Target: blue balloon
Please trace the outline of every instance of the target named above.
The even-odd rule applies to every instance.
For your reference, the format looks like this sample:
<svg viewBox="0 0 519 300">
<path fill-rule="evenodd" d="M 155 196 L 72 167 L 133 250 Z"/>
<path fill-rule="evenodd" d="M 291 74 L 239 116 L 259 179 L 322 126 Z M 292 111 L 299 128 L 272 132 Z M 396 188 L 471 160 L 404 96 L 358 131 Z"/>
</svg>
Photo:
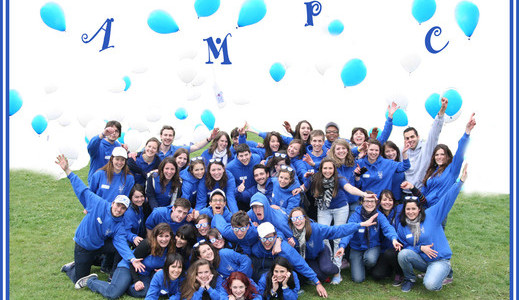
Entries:
<svg viewBox="0 0 519 300">
<path fill-rule="evenodd" d="M 88 145 L 89 144 L 89 140 L 87 136 L 85 136 L 85 141 Z"/>
<path fill-rule="evenodd" d="M 334 20 L 329 24 L 328 29 L 329 33 L 332 35 L 338 35 L 342 33 L 344 29 L 344 27 L 343 23 L 339 20 Z"/>
<path fill-rule="evenodd" d="M 454 116 L 461 108 L 462 104 L 462 100 L 461 96 L 457 91 L 453 89 L 449 89 L 441 96 L 448 99 L 448 103 L 447 108 L 445 112 L 448 116 Z"/>
<path fill-rule="evenodd" d="M 41 115 L 38 115 L 34 117 L 31 123 L 33 130 L 38 134 L 42 134 L 40 133 L 44 132 L 47 127 L 48 124 L 47 121 L 45 117 Z"/>
<path fill-rule="evenodd" d="M 371 136 L 371 134 L 374 128 L 371 128 L 368 133 L 368 136 Z M 379 131 L 378 129 L 377 136 L 376 138 L 380 137 L 381 133 L 380 129 Z M 387 117 L 387 111 L 386 113 L 386 119 Z"/>
<path fill-rule="evenodd" d="M 188 114 L 185 108 L 178 108 L 175 113 L 175 115 L 179 120 L 183 120 L 187 118 L 188 116 Z"/>
<path fill-rule="evenodd" d="M 201 119 L 204 125 L 210 130 L 214 129 L 215 119 L 215 118 L 212 112 L 211 111 L 206 109 L 206 110 L 203 111 L 201 115 Z"/>
<path fill-rule="evenodd" d="M 66 29 L 65 16 L 62 8 L 57 3 L 49 2 L 41 7 L 40 11 L 40 15 L 44 23 L 51 28 L 60 31 L 65 31 Z"/>
<path fill-rule="evenodd" d="M 220 0 L 196 0 L 194 5 L 196 13 L 197 13 L 198 17 L 207 17 L 215 13 L 219 8 L 220 4 Z"/>
<path fill-rule="evenodd" d="M 177 32 L 179 28 L 175 21 L 170 14 L 165 11 L 161 10 L 155 10 L 150 13 L 147 22 L 150 28 L 154 31 L 161 34 L 167 34 Z"/>
<path fill-rule="evenodd" d="M 22 106 L 23 102 L 17 90 L 10 90 L 9 93 L 9 115 L 11 116 L 18 112 Z"/>
<path fill-rule="evenodd" d="M 263 19 L 266 14 L 267 9 L 264 0 L 246 0 L 243 4 L 240 10 L 238 22 L 238 27 L 242 27 L 254 24 L 258 22 Z"/>
<path fill-rule="evenodd" d="M 125 83 L 125 86 L 124 91 L 126 91 L 130 88 L 131 84 L 131 81 L 129 77 L 128 76 L 124 76 L 123 79 Z"/>
<path fill-rule="evenodd" d="M 408 125 L 408 119 L 407 115 L 404 110 L 400 109 L 397 109 L 393 115 L 393 125 L 402 127 Z"/>
<path fill-rule="evenodd" d="M 124 144 L 124 142 L 125 132 L 122 132 L 121 135 L 117 140 L 122 144 Z"/>
<path fill-rule="evenodd" d="M 350 86 L 354 86 L 360 83 L 365 79 L 367 72 L 366 67 L 363 62 L 359 59 L 352 59 L 346 63 L 343 68 L 341 73 L 341 77 L 344 87 Z"/>
<path fill-rule="evenodd" d="M 430 95 L 425 102 L 425 106 L 426 110 L 432 118 L 435 118 L 439 111 L 440 111 L 441 106 L 440 95 L 437 93 L 433 93 L 435 94 Z"/>
<path fill-rule="evenodd" d="M 284 76 L 286 72 L 286 70 L 282 63 L 277 62 L 279 63 L 274 63 L 271 67 L 269 72 L 274 81 L 279 82 Z"/>
<path fill-rule="evenodd" d="M 412 10 L 412 14 L 413 16 L 418 22 L 420 24 L 430 19 L 434 14 L 436 10 L 436 4 L 435 0 L 415 0 L 413 1 Z"/>
<path fill-rule="evenodd" d="M 455 17 L 457 22 L 459 26 L 467 37 L 471 37 L 478 23 L 479 19 L 479 9 L 474 3 L 466 1 L 462 1 L 455 7 Z"/>
</svg>

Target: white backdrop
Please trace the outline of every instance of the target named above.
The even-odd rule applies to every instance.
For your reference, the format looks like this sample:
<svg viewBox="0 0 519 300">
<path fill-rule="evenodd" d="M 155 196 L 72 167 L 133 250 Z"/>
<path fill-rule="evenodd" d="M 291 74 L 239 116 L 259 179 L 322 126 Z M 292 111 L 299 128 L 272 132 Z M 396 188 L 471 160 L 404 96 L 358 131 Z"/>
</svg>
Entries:
<svg viewBox="0 0 519 300">
<path fill-rule="evenodd" d="M 193 0 L 107 1 L 57 1 L 65 12 L 67 29 L 64 33 L 47 27 L 40 18 L 40 9 L 47 1 L 29 0 L 10 2 L 10 88 L 18 90 L 23 100 L 22 109 L 10 118 L 10 168 L 22 168 L 60 175 L 60 169 L 54 165 L 54 158 L 61 151 L 78 152 L 73 168 L 81 168 L 88 162 L 85 135 L 99 133 L 104 120 L 117 119 L 123 123 L 123 133 L 130 128 L 142 130 L 141 140 L 158 135 L 158 129 L 165 124 L 173 125 L 178 132 L 175 144 L 193 141 L 195 126 L 200 123 L 200 113 L 207 108 L 216 116 L 216 126 L 228 131 L 246 121 L 259 130 L 276 130 L 286 134 L 280 123 L 286 119 L 294 125 L 301 119 L 308 119 L 315 128 L 323 128 L 328 121 L 335 121 L 340 125 L 341 136 L 349 138 L 353 126 L 383 127 L 387 100 L 399 95 L 408 98 L 407 114 L 410 122 L 424 139 L 433 121 L 424 108 L 424 101 L 433 93 L 455 87 L 464 100 L 459 120 L 445 125 L 439 141 L 449 145 L 454 152 L 470 114 L 476 112 L 477 124 L 465 159 L 470 163 L 470 178 L 465 187 L 466 191 L 509 193 L 509 1 L 472 1 L 479 7 L 480 20 L 470 42 L 456 24 L 454 11 L 457 1 L 438 0 L 436 14 L 420 26 L 411 15 L 412 1 L 322 1 L 322 12 L 314 18 L 314 26 L 306 26 L 306 1 L 286 1 L 266 0 L 267 14 L 259 23 L 236 29 L 241 1 L 223 1 L 215 14 L 206 18 L 197 18 Z M 352 58 L 361 58 L 367 67 L 366 79 L 357 86 L 344 88 L 340 76 L 343 65 Z M 162 9 L 170 13 L 180 28 L 176 33 L 160 35 L 147 26 L 148 15 L 155 9 Z M 221 65 L 221 57 L 208 66 L 208 48 L 204 38 L 223 38 L 230 33 L 227 41 L 231 65 Z M 81 34 L 93 35 L 108 18 L 114 18 L 109 44 L 115 46 L 100 52 L 104 31 L 87 45 L 81 41 Z M 177 74 L 183 66 L 181 60 L 191 56 L 198 86 L 186 85 Z M 431 41 L 438 50 L 448 41 L 448 46 L 439 54 L 430 54 L 424 46 L 425 34 L 434 26 L 441 26 L 442 34 Z M 31 119 L 38 114 L 60 117 L 50 121 L 45 132 L 39 136 L 31 129 Z M 400 66 L 400 59 L 415 52 L 422 58 L 419 67 L 410 75 Z M 283 63 L 287 70 L 285 77 L 277 84 L 269 75 L 270 66 L 277 61 Z M 328 24 L 335 19 L 341 20 L 345 28 L 342 34 L 334 37 L 327 32 Z M 226 106 L 218 109 L 214 91 L 215 83 L 223 92 Z M 394 127 L 391 139 L 402 146 L 402 127 Z M 189 117 L 181 121 L 173 115 L 179 107 L 186 108 Z M 124 92 L 124 75 L 131 79 L 131 87 Z M 323 75 L 317 71 L 316 66 L 329 66 Z M 86 130 L 77 120 L 90 120 Z"/>
</svg>

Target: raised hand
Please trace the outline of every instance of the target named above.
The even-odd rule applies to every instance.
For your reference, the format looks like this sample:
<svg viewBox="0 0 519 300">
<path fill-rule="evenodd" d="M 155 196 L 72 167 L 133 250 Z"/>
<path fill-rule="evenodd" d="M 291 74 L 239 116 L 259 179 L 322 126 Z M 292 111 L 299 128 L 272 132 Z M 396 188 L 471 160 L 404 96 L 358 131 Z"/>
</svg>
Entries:
<svg viewBox="0 0 519 300">
<path fill-rule="evenodd" d="M 400 188 L 403 189 L 409 189 L 409 190 L 415 187 L 414 186 L 412 183 L 411 183 L 407 181 L 405 181 L 401 183 Z"/>
<path fill-rule="evenodd" d="M 70 168 L 69 167 L 68 159 L 62 154 L 61 154 L 57 156 L 55 163 L 59 165 L 66 174 L 68 176 L 71 172 Z"/>
<path fill-rule="evenodd" d="M 394 114 L 399 107 L 395 102 L 393 102 L 389 105 L 388 106 L 388 117 L 392 119 Z"/>
<path fill-rule="evenodd" d="M 373 221 L 377 218 L 378 214 L 377 212 L 376 214 L 375 214 L 367 220 L 363 222 L 360 223 L 360 225 L 364 227 L 368 227 L 376 224 L 377 222 Z"/>
<path fill-rule="evenodd" d="M 241 193 L 245 190 L 245 179 L 243 179 L 241 184 L 237 187 L 237 191 Z"/>
<path fill-rule="evenodd" d="M 447 108 L 448 104 L 448 99 L 444 97 L 442 97 L 441 100 L 441 107 L 439 113 L 438 111 L 438 116 L 443 116 Z"/>
<path fill-rule="evenodd" d="M 472 130 L 475 126 L 476 125 L 476 121 L 474 117 L 475 115 L 475 113 L 472 113 L 472 114 L 469 121 L 466 126 L 466 131 L 464 131 L 468 134 L 470 134 Z"/>
</svg>

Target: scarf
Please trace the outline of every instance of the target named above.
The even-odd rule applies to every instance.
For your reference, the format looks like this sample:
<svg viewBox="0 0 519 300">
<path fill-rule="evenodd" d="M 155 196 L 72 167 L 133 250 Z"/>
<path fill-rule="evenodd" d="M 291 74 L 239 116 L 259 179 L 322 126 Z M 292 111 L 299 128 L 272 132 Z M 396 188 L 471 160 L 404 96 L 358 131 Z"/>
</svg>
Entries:
<svg viewBox="0 0 519 300">
<path fill-rule="evenodd" d="M 324 178 L 323 179 L 322 184 L 323 182 L 323 192 L 317 197 L 316 202 L 315 202 L 318 207 L 319 210 L 323 210 L 328 208 L 330 205 L 332 198 L 333 194 L 334 184 L 335 184 L 334 177 L 332 177 L 328 179 Z"/>
<path fill-rule="evenodd" d="M 213 154 L 212 158 L 215 159 L 219 158 L 222 159 L 222 162 L 225 166 L 227 163 L 228 156 L 227 153 L 227 149 L 222 150 L 224 151 L 219 152 L 217 148 L 216 148 L 213 153 Z"/>
<path fill-rule="evenodd" d="M 372 216 L 378 212 L 375 208 L 372 212 L 368 213 L 363 206 L 362 208 L 361 206 L 361 217 L 362 221 L 365 221 L 372 217 Z M 370 246 L 370 228 L 374 227 L 372 226 L 368 226 L 370 227 L 365 227 L 365 229 L 364 234 L 367 241 L 367 247 L 369 250 Z M 373 226 L 379 226 L 377 225 L 379 224 L 375 225 Z"/>
<path fill-rule="evenodd" d="M 410 228 L 414 238 L 413 245 L 413 246 L 417 246 L 416 245 L 419 240 L 421 232 L 420 223 L 418 216 L 414 221 L 413 219 L 413 221 L 406 217 L 406 222 L 407 224 Z"/>
<path fill-rule="evenodd" d="M 299 253 L 305 260 L 306 244 L 306 228 L 304 228 L 300 231 L 298 230 L 294 227 L 292 230 L 294 237 L 298 240 L 299 244 Z"/>
</svg>

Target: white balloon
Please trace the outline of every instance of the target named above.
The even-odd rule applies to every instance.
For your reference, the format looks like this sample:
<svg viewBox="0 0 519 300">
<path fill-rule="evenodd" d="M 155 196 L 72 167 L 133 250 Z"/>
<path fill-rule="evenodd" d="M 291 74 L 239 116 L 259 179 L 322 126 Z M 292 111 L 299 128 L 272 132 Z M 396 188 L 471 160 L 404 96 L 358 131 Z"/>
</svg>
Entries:
<svg viewBox="0 0 519 300">
<path fill-rule="evenodd" d="M 198 72 L 198 73 L 194 79 L 191 83 L 194 86 L 199 86 L 203 84 L 206 80 L 207 76 L 208 75 L 202 72 Z"/>
<path fill-rule="evenodd" d="M 331 65 L 332 64 L 328 61 L 322 61 L 315 64 L 315 66 L 316 70 L 320 73 L 318 74 L 324 75 L 326 71 Z"/>
<path fill-rule="evenodd" d="M 193 81 L 197 74 L 197 72 L 195 64 L 193 60 L 191 59 L 181 59 L 179 63 L 177 72 L 179 77 L 183 82 L 187 84 Z"/>
<path fill-rule="evenodd" d="M 144 132 L 149 131 L 149 128 L 145 122 L 141 120 L 137 119 L 132 119 L 129 123 L 128 127 L 132 129 L 132 130 L 136 130 L 140 132 Z"/>
<path fill-rule="evenodd" d="M 238 105 L 245 105 L 250 103 L 250 100 L 248 98 L 244 97 L 239 97 L 234 99 L 233 98 L 233 102 Z"/>
<path fill-rule="evenodd" d="M 182 59 L 194 59 L 197 55 L 197 51 L 193 48 L 189 47 L 185 47 L 187 48 L 182 49 L 179 54 L 179 58 Z"/>
<path fill-rule="evenodd" d="M 81 125 L 81 126 L 85 128 L 88 124 L 94 117 L 92 113 L 84 111 L 79 111 L 77 117 L 78 120 Z"/>
<path fill-rule="evenodd" d="M 58 104 L 54 105 L 51 106 L 53 107 L 48 107 L 47 109 L 46 116 L 49 121 L 52 120 L 54 120 L 60 118 L 63 113 L 64 112 L 62 107 Z"/>
<path fill-rule="evenodd" d="M 65 127 L 71 124 L 72 120 L 68 114 L 64 114 L 59 118 L 58 122 L 61 126 Z"/>
<path fill-rule="evenodd" d="M 190 87 L 189 87 L 187 91 L 186 100 L 189 101 L 193 101 L 201 97 L 202 93 L 200 88 Z"/>
<path fill-rule="evenodd" d="M 124 120 L 125 116 L 125 115 L 124 111 L 119 108 L 117 109 L 110 109 L 108 112 L 107 116 L 108 120 L 115 120 L 121 122 Z"/>
<path fill-rule="evenodd" d="M 93 138 L 93 137 L 102 133 L 106 125 L 107 124 L 103 121 L 99 119 L 95 119 L 91 121 L 90 121 L 86 127 L 85 130 L 85 134 L 86 136 L 89 140 Z"/>
<path fill-rule="evenodd" d="M 57 85 L 53 84 L 50 84 L 44 87 L 44 89 L 46 94 L 50 94 L 54 92 L 58 89 Z"/>
<path fill-rule="evenodd" d="M 449 123 L 453 122 L 457 120 L 461 114 L 462 110 L 462 108 L 460 108 L 460 109 L 456 114 L 452 116 L 448 116 L 446 113 L 444 116 L 444 121 L 445 123 Z"/>
<path fill-rule="evenodd" d="M 421 58 L 418 54 L 414 53 L 406 55 L 402 58 L 400 62 L 403 68 L 409 73 L 411 73 L 417 69 L 421 62 Z"/>
<path fill-rule="evenodd" d="M 126 82 L 121 78 L 110 78 L 106 80 L 105 85 L 107 90 L 114 93 L 118 93 L 123 92 L 126 87 Z"/>
<path fill-rule="evenodd" d="M 146 118 L 148 122 L 156 122 L 160 120 L 161 118 L 161 113 L 160 109 L 156 107 L 152 107 L 148 112 Z"/>
<path fill-rule="evenodd" d="M 137 152 L 141 147 L 143 143 L 143 137 L 141 133 L 137 130 L 132 129 L 126 132 L 124 137 L 124 141 L 127 146 L 128 146 L 128 150 L 131 152 Z"/>
<path fill-rule="evenodd" d="M 59 146 L 58 149 L 61 154 L 65 155 L 66 158 L 70 160 L 72 159 L 74 160 L 78 158 L 78 154 L 79 154 L 78 150 L 76 148 L 69 144 L 63 144 Z"/>
<path fill-rule="evenodd" d="M 148 69 L 148 67 L 143 65 L 139 66 L 135 66 L 132 70 L 132 72 L 138 74 L 146 72 Z"/>
<path fill-rule="evenodd" d="M 209 131 L 206 126 L 200 124 L 196 126 L 194 131 L 192 139 L 193 138 L 192 142 L 195 143 L 207 138 L 209 135 Z"/>
<path fill-rule="evenodd" d="M 401 110 L 406 110 L 408 104 L 408 100 L 406 96 L 402 94 L 397 92 L 398 93 L 394 93 L 386 97 L 386 101 L 388 105 L 391 105 L 392 102 L 395 102 L 399 108 L 403 109 Z"/>
</svg>

